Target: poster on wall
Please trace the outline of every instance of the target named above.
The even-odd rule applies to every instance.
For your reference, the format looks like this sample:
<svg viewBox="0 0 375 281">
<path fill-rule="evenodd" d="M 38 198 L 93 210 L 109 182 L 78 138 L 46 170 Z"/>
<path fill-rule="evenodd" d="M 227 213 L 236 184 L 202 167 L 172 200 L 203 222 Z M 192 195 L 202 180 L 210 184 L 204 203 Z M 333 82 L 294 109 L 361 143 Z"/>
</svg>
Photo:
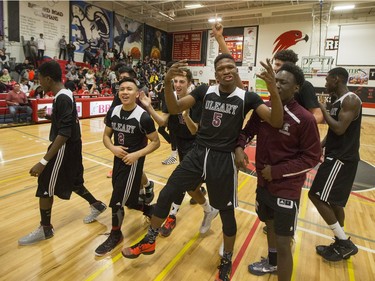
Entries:
<svg viewBox="0 0 375 281">
<path fill-rule="evenodd" d="M 233 35 L 229 36 L 224 36 L 224 39 L 227 46 L 231 54 L 235 61 L 236 62 L 242 62 L 243 54 L 243 35 Z M 219 53 L 222 53 L 222 50 L 219 50 Z"/>
<path fill-rule="evenodd" d="M 192 32 L 174 33 L 173 36 L 172 60 L 175 61 L 186 59 L 189 61 L 199 62 L 201 61 L 202 39 L 202 31 L 194 31 Z"/>
<path fill-rule="evenodd" d="M 167 49 L 166 47 L 168 43 L 168 39 L 167 41 L 168 36 L 167 32 L 163 31 L 147 25 L 145 25 L 144 30 L 144 56 L 149 56 L 150 58 L 159 59 L 163 61 L 167 61 Z"/>
<path fill-rule="evenodd" d="M 59 50 L 58 44 L 59 40 L 63 35 L 67 38 L 69 35 L 69 5 L 65 1 L 19 1 L 20 27 L 20 34 L 27 42 L 32 36 L 37 40 L 40 36 L 38 35 L 42 34 L 46 44 L 46 49 L 44 55 L 51 58 L 57 55 Z"/>
<path fill-rule="evenodd" d="M 131 55 L 135 59 L 140 59 L 142 56 L 143 32 L 143 24 L 128 18 L 115 14 L 114 19 L 114 46 L 120 52 L 124 51 L 125 55 Z"/>
<path fill-rule="evenodd" d="M 347 68 L 349 75 L 348 84 L 353 85 L 366 85 L 368 84 L 370 68 Z"/>
<path fill-rule="evenodd" d="M 244 34 L 243 55 L 243 65 L 245 65 L 249 67 L 255 66 L 256 64 L 257 41 L 258 35 L 258 28 L 257 26 L 254 26 L 250 27 L 245 27 L 244 30 Z"/>
<path fill-rule="evenodd" d="M 82 52 L 89 47 L 94 50 L 102 49 L 112 45 L 113 31 L 113 12 L 92 5 L 81 1 L 77 2 L 73 1 L 71 4 L 71 30 L 72 34 L 71 38 L 76 47 L 76 52 Z"/>
</svg>

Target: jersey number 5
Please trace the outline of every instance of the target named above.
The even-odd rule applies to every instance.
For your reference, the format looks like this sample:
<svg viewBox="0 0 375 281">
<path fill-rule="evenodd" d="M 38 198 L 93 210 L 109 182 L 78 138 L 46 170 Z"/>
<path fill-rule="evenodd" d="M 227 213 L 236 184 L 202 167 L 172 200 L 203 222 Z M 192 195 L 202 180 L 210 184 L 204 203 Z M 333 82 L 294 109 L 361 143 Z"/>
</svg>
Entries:
<svg viewBox="0 0 375 281">
<path fill-rule="evenodd" d="M 223 115 L 222 113 L 214 112 L 212 124 L 215 127 L 219 127 L 221 124 L 221 119 Z"/>
</svg>

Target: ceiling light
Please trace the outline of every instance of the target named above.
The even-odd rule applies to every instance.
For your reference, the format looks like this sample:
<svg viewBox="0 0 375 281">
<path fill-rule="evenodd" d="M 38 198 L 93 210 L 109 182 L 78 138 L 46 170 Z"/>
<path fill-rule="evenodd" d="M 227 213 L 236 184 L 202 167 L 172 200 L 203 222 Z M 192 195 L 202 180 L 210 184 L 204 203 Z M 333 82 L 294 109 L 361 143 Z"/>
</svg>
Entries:
<svg viewBox="0 0 375 281">
<path fill-rule="evenodd" d="M 184 8 L 192 9 L 204 7 L 203 6 L 202 4 L 188 4 L 184 6 L 186 7 Z"/>
<path fill-rule="evenodd" d="M 208 22 L 212 23 L 217 22 L 221 22 L 222 20 L 222 18 L 218 17 L 216 18 L 212 18 L 208 19 Z"/>
<path fill-rule="evenodd" d="M 345 6 L 336 6 L 334 7 L 334 11 L 344 10 L 348 10 L 356 8 L 355 7 L 355 5 L 347 5 Z"/>
</svg>

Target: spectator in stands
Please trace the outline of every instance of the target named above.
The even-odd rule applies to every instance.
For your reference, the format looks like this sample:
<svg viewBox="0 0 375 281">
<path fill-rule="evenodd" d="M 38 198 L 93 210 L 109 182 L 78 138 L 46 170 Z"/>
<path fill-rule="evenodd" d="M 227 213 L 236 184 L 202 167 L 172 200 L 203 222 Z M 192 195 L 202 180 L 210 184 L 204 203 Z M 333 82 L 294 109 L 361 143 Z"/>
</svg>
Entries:
<svg viewBox="0 0 375 281">
<path fill-rule="evenodd" d="M 0 49 L 0 72 L 3 69 L 8 69 L 8 70 L 10 69 L 9 62 L 9 57 L 5 54 L 3 49 Z"/>
<path fill-rule="evenodd" d="M 34 39 L 34 37 L 31 37 L 30 41 L 28 42 L 30 50 L 30 57 L 31 61 L 35 68 L 36 66 L 37 68 L 37 64 L 38 48 L 38 44 Z"/>
<path fill-rule="evenodd" d="M 39 85 L 38 84 L 37 88 L 30 91 L 29 98 L 41 99 L 44 98 L 44 93 L 43 88 Z"/>
<path fill-rule="evenodd" d="M 38 60 L 42 60 L 44 56 L 44 53 L 46 49 L 46 43 L 43 37 L 43 36 L 42 32 L 39 36 L 41 36 L 37 39 L 36 43 L 37 41 L 38 51 Z"/>
<path fill-rule="evenodd" d="M 77 72 L 75 68 L 73 68 L 66 74 L 65 78 L 66 76 L 67 81 L 71 81 L 75 83 L 77 86 L 79 83 L 79 77 Z"/>
<path fill-rule="evenodd" d="M 14 84 L 14 89 L 7 94 L 6 101 L 11 115 L 14 123 L 17 123 L 17 112 L 20 111 L 26 111 L 27 115 L 27 121 L 30 122 L 31 120 L 32 109 L 29 107 L 27 97 L 25 93 L 20 90 L 20 86 L 19 82 Z"/>
<path fill-rule="evenodd" d="M 107 69 L 111 67 L 111 61 L 109 57 L 108 58 L 108 54 L 107 54 L 104 59 L 103 65 L 104 63 L 104 68 Z"/>
<path fill-rule="evenodd" d="M 59 59 L 61 59 L 61 55 L 62 55 L 62 59 L 64 60 L 66 59 L 67 43 L 65 39 L 65 38 L 64 34 L 61 39 L 59 41 L 59 50 L 60 48 L 59 55 Z"/>
<path fill-rule="evenodd" d="M 91 48 L 89 47 L 85 49 L 84 53 L 83 62 L 90 64 L 91 67 L 95 62 L 95 59 L 93 54 L 91 52 Z"/>
<path fill-rule="evenodd" d="M 8 69 L 4 68 L 2 71 L 2 76 L 0 78 L 0 82 L 1 82 L 7 85 L 10 85 L 11 83 L 12 78 L 11 77 L 9 73 Z"/>
<path fill-rule="evenodd" d="M 76 49 L 76 48 L 72 41 L 71 40 L 67 46 L 68 60 L 68 61 L 72 62 L 76 62 L 74 60 L 74 53 Z"/>
<path fill-rule="evenodd" d="M 92 87 L 95 83 L 95 74 L 93 69 L 89 69 L 85 76 L 85 80 L 88 88 L 90 91 Z"/>
<path fill-rule="evenodd" d="M 29 65 L 29 69 L 28 78 L 29 81 L 33 81 L 35 78 L 35 71 L 33 66 L 31 65 Z"/>
<path fill-rule="evenodd" d="M 20 87 L 20 91 L 26 94 L 27 97 L 29 92 L 28 79 L 22 78 L 21 80 Z"/>
</svg>

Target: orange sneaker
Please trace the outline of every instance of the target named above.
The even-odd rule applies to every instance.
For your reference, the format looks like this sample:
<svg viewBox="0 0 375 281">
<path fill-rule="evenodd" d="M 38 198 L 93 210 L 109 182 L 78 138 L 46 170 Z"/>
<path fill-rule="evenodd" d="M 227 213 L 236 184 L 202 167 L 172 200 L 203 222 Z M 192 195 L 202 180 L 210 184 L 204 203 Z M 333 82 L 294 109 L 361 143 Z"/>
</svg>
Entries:
<svg viewBox="0 0 375 281">
<path fill-rule="evenodd" d="M 166 237 L 167 237 L 171 234 L 172 230 L 176 227 L 176 217 L 173 215 L 169 215 L 166 220 L 163 226 L 161 227 L 159 232 L 161 236 Z"/>
<path fill-rule="evenodd" d="M 122 250 L 122 255 L 126 258 L 132 259 L 136 258 L 140 255 L 142 254 L 146 255 L 150 255 L 154 253 L 155 251 L 155 242 L 153 243 L 149 243 L 145 236 L 141 241 L 130 247 L 127 247 Z"/>
</svg>

